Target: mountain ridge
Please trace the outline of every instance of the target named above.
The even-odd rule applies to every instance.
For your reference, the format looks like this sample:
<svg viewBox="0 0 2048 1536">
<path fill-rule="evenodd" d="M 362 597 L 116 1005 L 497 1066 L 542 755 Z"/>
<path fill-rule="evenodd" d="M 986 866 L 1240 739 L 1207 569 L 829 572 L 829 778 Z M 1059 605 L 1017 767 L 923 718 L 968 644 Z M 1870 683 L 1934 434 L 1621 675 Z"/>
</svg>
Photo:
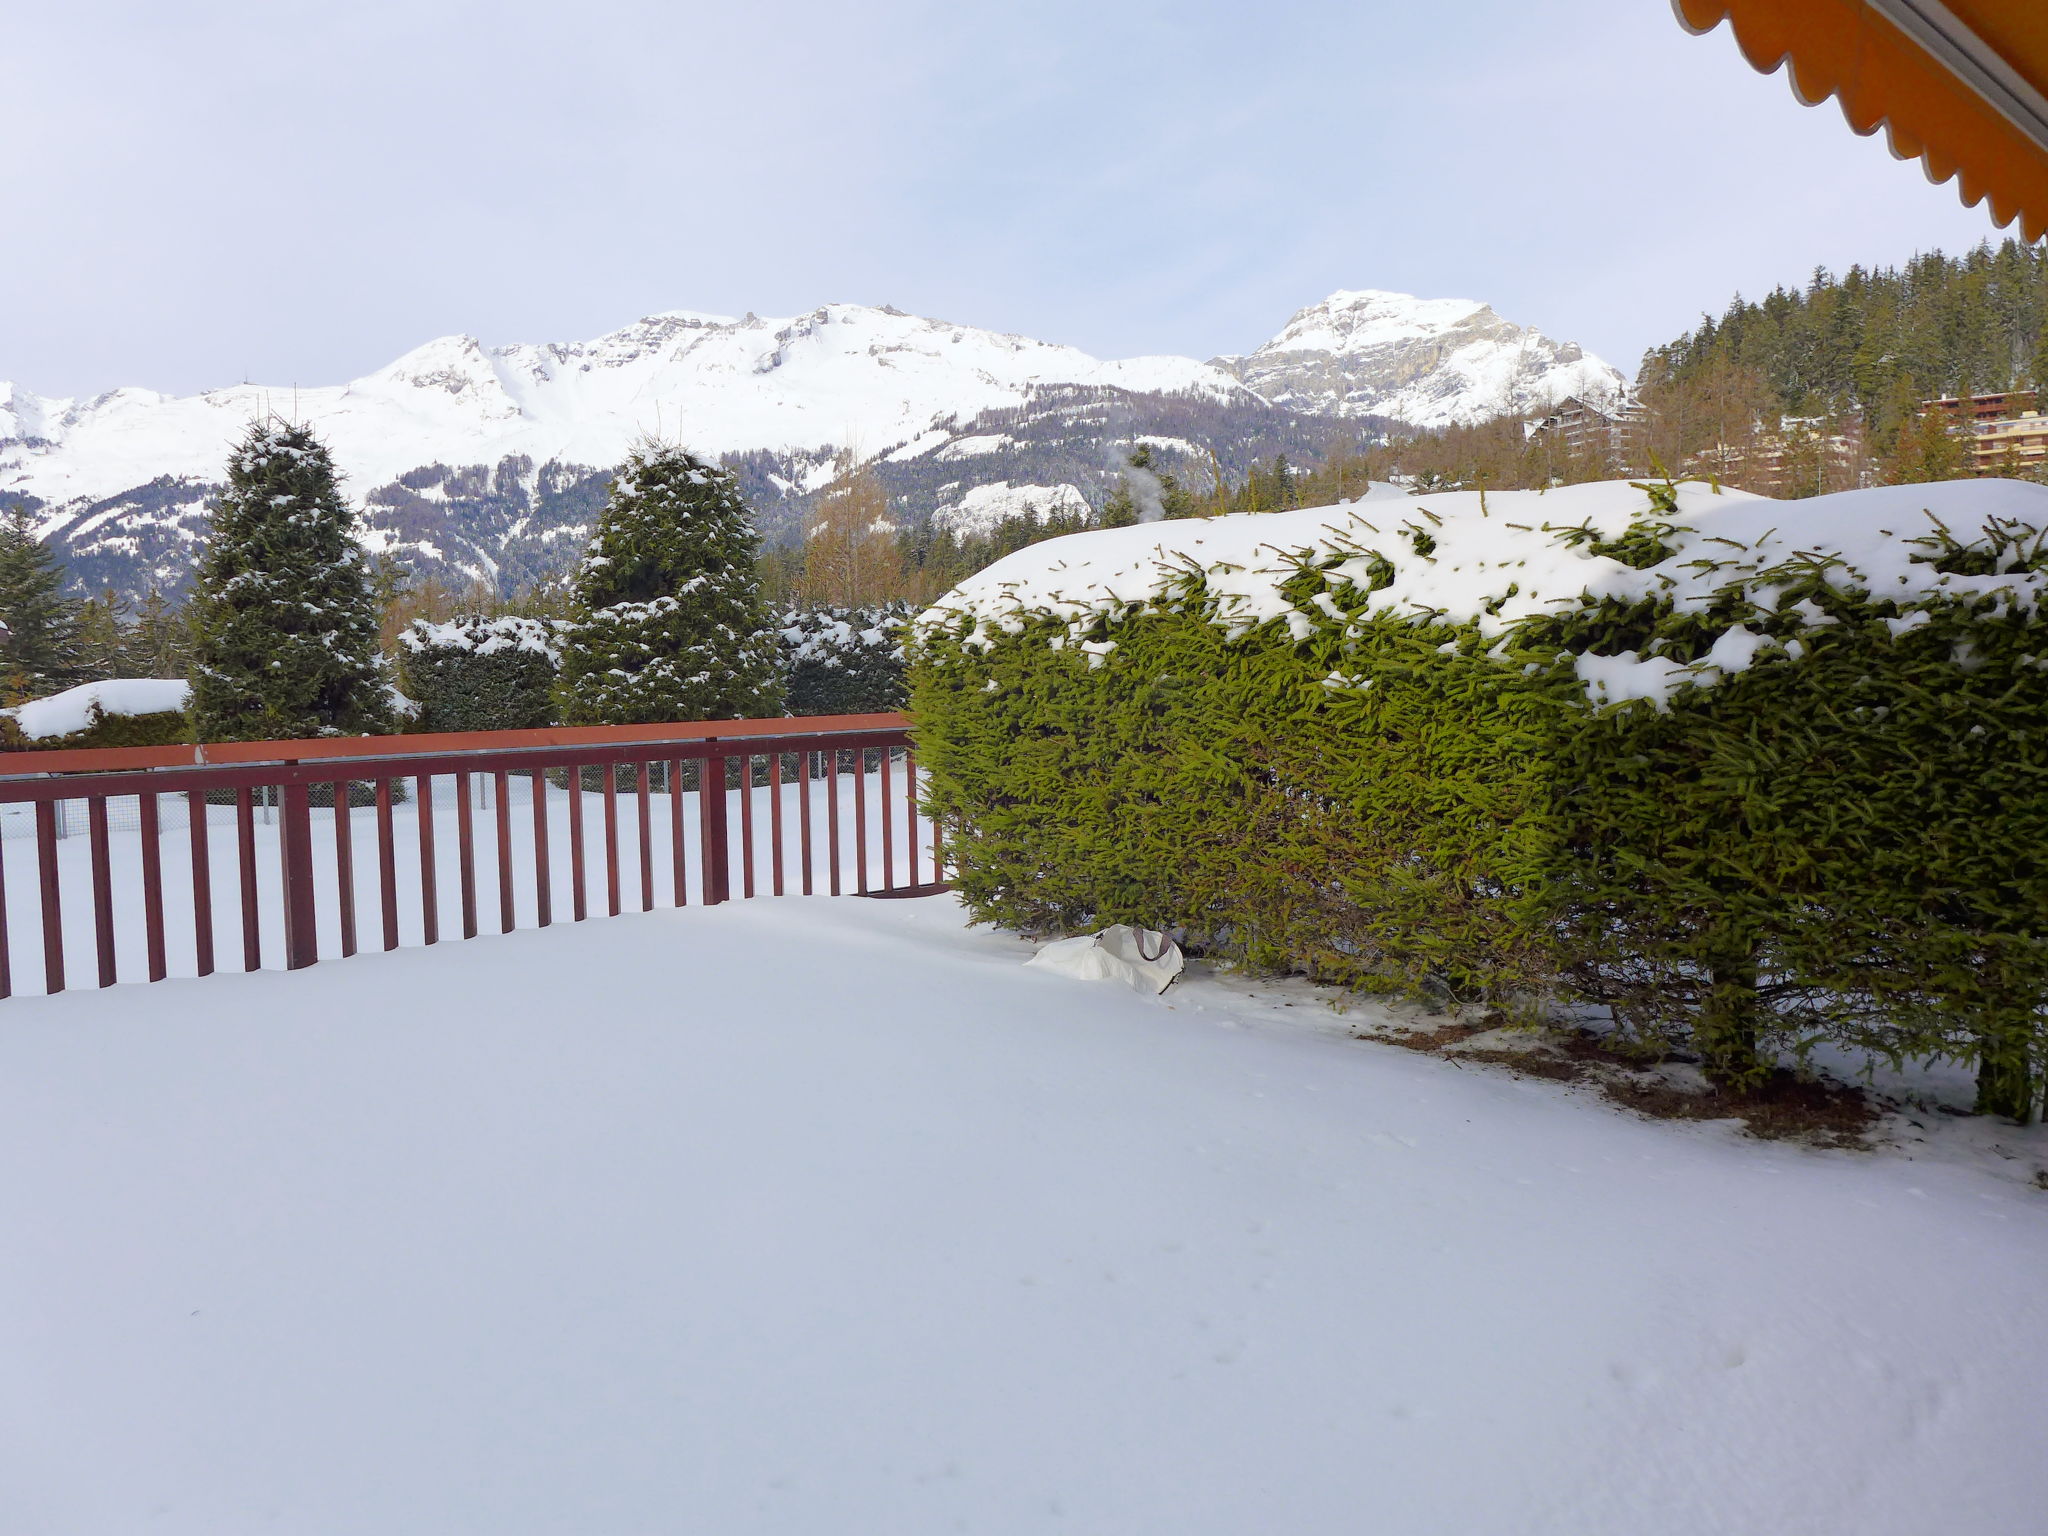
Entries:
<svg viewBox="0 0 2048 1536">
<path fill-rule="evenodd" d="M 520 584 L 566 566 L 587 531 L 611 468 L 645 434 L 674 437 L 736 469 L 769 538 L 789 535 L 848 447 L 871 457 L 901 515 L 979 518 L 1004 502 L 977 487 L 1012 485 L 1068 505 L 1107 494 L 1129 441 L 1154 440 L 1164 468 L 1204 480 L 1276 453 L 1310 457 L 1343 436 L 1469 420 L 1621 387 L 1620 375 L 1580 349 L 1507 322 L 1476 301 L 1418 299 L 1377 290 L 1344 290 L 1302 310 L 1254 353 L 1205 361 L 1170 355 L 1101 360 L 1077 348 L 908 314 L 889 306 L 827 304 L 792 318 L 661 310 L 587 341 L 488 345 L 469 335 L 438 336 L 348 384 L 282 390 L 248 383 L 177 397 L 129 385 L 87 400 L 48 399 L 0 382 L 0 498 L 28 503 L 82 586 L 179 586 L 191 566 L 228 449 L 248 420 L 285 403 L 323 434 L 363 511 L 367 544 L 448 579 Z"/>
</svg>

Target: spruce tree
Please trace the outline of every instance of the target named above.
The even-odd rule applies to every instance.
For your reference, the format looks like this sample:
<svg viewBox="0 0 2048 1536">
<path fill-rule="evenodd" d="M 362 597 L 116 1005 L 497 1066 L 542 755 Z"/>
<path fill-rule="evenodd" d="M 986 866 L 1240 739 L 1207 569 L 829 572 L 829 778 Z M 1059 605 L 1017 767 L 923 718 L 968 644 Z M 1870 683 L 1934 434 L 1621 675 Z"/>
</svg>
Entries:
<svg viewBox="0 0 2048 1536">
<path fill-rule="evenodd" d="M 562 714 L 571 723 L 650 724 L 779 714 L 778 638 L 770 625 L 758 586 L 759 539 L 732 474 L 675 446 L 649 442 L 636 449 L 620 468 L 574 582 L 574 622 L 561 663 Z"/>
<path fill-rule="evenodd" d="M 31 512 L 16 503 L 0 521 L 0 621 L 6 632 L 0 639 L 0 692 L 8 705 L 47 695 L 83 680 L 80 646 L 81 604 L 63 594 L 64 573 L 48 546 L 38 537 Z"/>
<path fill-rule="evenodd" d="M 1113 492 L 1101 509 L 1097 519 L 1098 526 L 1104 528 L 1115 528 L 1135 525 L 1139 520 L 1139 514 L 1128 484 L 1121 475 Z"/>
<path fill-rule="evenodd" d="M 1957 478 L 1971 472 L 1957 425 L 1937 408 L 1930 408 L 1907 420 L 1900 429 L 1891 452 L 1886 457 L 1881 468 L 1886 484 L 1922 483 Z"/>
<path fill-rule="evenodd" d="M 80 607 L 79 645 L 79 667 L 82 680 L 99 680 L 128 676 L 125 665 L 128 636 L 126 599 L 109 587 L 96 598 L 87 599 Z"/>
<path fill-rule="evenodd" d="M 253 740 L 375 733 L 390 728 L 390 706 L 378 646 L 378 618 L 366 555 L 355 536 L 355 517 L 342 497 L 328 451 L 308 428 L 274 419 L 253 424 L 229 457 L 226 489 L 213 509 L 211 535 L 195 582 L 190 714 L 199 740 Z"/>
<path fill-rule="evenodd" d="M 136 610 L 134 624 L 129 628 L 123 658 L 123 674 L 131 677 L 161 679 L 181 678 L 190 672 L 191 638 L 189 618 L 184 609 L 173 606 L 161 589 L 152 584 Z"/>
</svg>

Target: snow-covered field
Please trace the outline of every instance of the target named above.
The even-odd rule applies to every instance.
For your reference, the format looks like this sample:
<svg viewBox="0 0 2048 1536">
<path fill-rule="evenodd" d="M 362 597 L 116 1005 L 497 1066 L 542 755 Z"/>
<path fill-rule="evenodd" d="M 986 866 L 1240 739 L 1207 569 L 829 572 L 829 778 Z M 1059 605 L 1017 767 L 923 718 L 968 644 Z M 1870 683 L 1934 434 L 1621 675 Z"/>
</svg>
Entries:
<svg viewBox="0 0 2048 1536">
<path fill-rule="evenodd" d="M 1360 1042 L 1311 989 L 1197 973 L 1158 999 L 1024 969 L 1025 944 L 965 925 L 947 897 L 903 902 L 787 898 L 623 917 L 278 972 L 8 1001 L 0 1025 L 0 1529 L 21 1535 L 624 1536 L 628 1533 L 1246 1533 L 2029 1536 L 2048 1526 L 2048 1195 L 1964 1157 L 1820 1152 L 1629 1116 L 1573 1089 Z M 2007 1151 L 2048 1152 L 2037 1133 L 2010 1133 Z"/>
</svg>

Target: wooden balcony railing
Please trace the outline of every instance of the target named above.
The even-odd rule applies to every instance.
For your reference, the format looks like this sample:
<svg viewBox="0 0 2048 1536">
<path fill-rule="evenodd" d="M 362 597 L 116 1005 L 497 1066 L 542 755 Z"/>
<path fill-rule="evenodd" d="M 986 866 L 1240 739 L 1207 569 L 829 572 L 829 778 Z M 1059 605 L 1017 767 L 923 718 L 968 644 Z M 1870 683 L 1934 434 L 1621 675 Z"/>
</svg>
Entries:
<svg viewBox="0 0 2048 1536">
<path fill-rule="evenodd" d="M 104 987 L 123 979 L 214 974 L 224 928 L 245 969 L 298 969 L 373 942 L 386 950 L 477 934 L 492 881 L 497 931 L 623 911 L 767 894 L 914 895 L 944 889 L 938 836 L 917 808 L 917 772 L 907 720 L 898 714 L 0 754 L 0 968 L 0 997 L 14 995 L 40 955 L 40 991 L 58 993 L 84 964 Z"/>
</svg>

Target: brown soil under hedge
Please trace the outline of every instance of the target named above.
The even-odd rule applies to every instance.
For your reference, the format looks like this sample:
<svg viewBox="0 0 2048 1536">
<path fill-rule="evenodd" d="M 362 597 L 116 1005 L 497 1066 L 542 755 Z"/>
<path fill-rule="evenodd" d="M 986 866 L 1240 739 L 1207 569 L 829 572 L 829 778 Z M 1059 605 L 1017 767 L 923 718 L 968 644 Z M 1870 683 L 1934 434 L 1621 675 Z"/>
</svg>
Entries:
<svg viewBox="0 0 2048 1536">
<path fill-rule="evenodd" d="M 1651 1118 L 1682 1120 L 1740 1119 L 1747 1133 L 1765 1139 L 1792 1140 L 1825 1147 L 1861 1148 L 1885 1107 L 1863 1088 L 1780 1069 L 1746 1092 L 1676 1083 L 1647 1069 L 1663 1062 L 1692 1060 L 1676 1052 L 1656 1057 L 1619 1047 L 1590 1030 L 1559 1031 L 1531 1034 L 1527 1048 L 1468 1047 L 1463 1043 L 1498 1027 L 1500 1018 L 1492 1016 L 1477 1023 L 1451 1022 L 1432 1030 L 1403 1033 L 1358 1032 L 1356 1038 L 1456 1060 L 1502 1067 L 1520 1075 L 1594 1087 L 1614 1103 Z"/>
</svg>

